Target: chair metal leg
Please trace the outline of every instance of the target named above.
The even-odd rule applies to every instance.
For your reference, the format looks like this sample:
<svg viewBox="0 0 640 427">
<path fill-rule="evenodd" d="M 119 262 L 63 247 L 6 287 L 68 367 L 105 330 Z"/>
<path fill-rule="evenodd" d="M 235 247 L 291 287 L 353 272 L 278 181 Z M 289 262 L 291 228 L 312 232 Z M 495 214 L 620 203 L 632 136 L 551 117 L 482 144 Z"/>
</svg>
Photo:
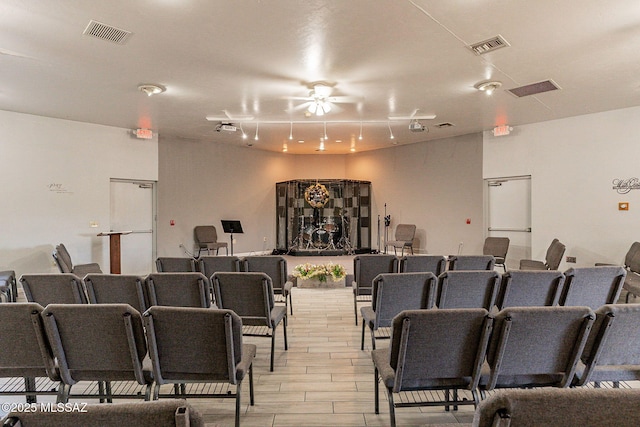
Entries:
<svg viewBox="0 0 640 427">
<path fill-rule="evenodd" d="M 250 405 L 253 406 L 254 406 L 254 397 L 253 378 L 253 365 L 251 364 L 249 368 L 249 378 L 250 398 Z"/>
<path fill-rule="evenodd" d="M 357 304 L 357 295 L 358 294 L 354 293 L 354 306 L 355 322 L 356 326 L 358 325 L 358 321 Z"/>
<path fill-rule="evenodd" d="M 24 377 L 26 400 L 27 403 L 36 403 L 37 401 L 36 388 L 35 378 L 31 377 Z"/>
<path fill-rule="evenodd" d="M 375 414 L 379 414 L 379 386 L 378 371 L 377 367 L 375 368 L 374 369 L 374 400 Z"/>
<path fill-rule="evenodd" d="M 237 385 L 236 392 L 236 397 L 235 418 L 235 427 L 240 427 L 240 421 L 241 399 L 241 387 L 242 381 L 239 381 Z"/>
<path fill-rule="evenodd" d="M 154 387 L 153 394 L 153 400 L 158 400 L 159 396 L 160 384 L 156 383 Z"/>
<path fill-rule="evenodd" d="M 444 393 L 445 401 L 447 404 L 445 404 L 445 411 L 450 411 L 450 405 L 448 405 L 448 404 L 450 401 L 450 390 L 448 389 L 446 389 Z"/>
<path fill-rule="evenodd" d="M 289 302 L 290 314 L 293 315 L 293 308 L 291 292 L 288 293 Z M 286 300 L 286 297 L 285 298 Z"/>
<path fill-rule="evenodd" d="M 274 327 L 272 331 L 271 341 L 270 370 L 272 373 L 274 370 L 274 361 L 275 347 L 275 343 L 276 327 Z"/>
<path fill-rule="evenodd" d="M 370 329 L 372 344 L 372 350 L 375 350 L 376 348 L 376 342 L 375 331 L 372 329 Z"/>
<path fill-rule="evenodd" d="M 390 427 L 396 427 L 395 411 L 395 407 L 393 397 L 392 388 L 388 387 L 387 386 L 388 398 L 389 405 L 390 419 Z"/>
</svg>

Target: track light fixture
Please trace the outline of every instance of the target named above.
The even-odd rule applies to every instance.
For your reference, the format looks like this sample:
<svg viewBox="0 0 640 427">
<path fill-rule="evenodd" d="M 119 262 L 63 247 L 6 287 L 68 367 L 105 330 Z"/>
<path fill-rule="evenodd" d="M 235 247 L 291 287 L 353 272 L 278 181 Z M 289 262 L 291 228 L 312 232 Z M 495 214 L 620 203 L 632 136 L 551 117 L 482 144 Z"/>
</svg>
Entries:
<svg viewBox="0 0 640 427">
<path fill-rule="evenodd" d="M 242 135 L 242 139 L 245 140 L 247 139 L 247 135 L 244 130 L 243 128 L 243 124 L 241 122 L 240 124 L 240 128 Z"/>
<path fill-rule="evenodd" d="M 290 131 L 289 140 L 293 140 L 292 130 L 293 126 L 293 124 L 294 123 L 290 122 Z"/>
<path fill-rule="evenodd" d="M 258 133 L 259 126 L 259 122 L 257 123 L 256 124 L 256 130 L 254 140 L 258 141 L 259 140 Z"/>
<path fill-rule="evenodd" d="M 362 130 L 363 125 L 361 121 L 360 123 L 360 131 L 358 139 L 361 140 L 363 139 Z"/>
<path fill-rule="evenodd" d="M 390 135 L 389 139 L 394 140 L 395 138 L 393 134 L 392 130 L 390 126 L 390 122 L 388 122 L 388 130 L 389 128 Z"/>
</svg>

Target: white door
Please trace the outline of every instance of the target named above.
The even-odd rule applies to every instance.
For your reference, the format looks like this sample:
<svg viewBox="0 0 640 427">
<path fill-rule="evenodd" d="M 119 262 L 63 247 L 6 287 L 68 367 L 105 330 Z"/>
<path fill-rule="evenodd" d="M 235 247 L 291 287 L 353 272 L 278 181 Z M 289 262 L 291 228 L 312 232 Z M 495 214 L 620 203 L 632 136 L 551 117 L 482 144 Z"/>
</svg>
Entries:
<svg viewBox="0 0 640 427">
<path fill-rule="evenodd" d="M 497 178 L 485 180 L 487 200 L 487 236 L 494 237 L 507 237 L 511 240 L 507 256 L 507 268 L 518 269 L 519 259 L 529 259 L 531 255 L 531 176 L 525 177 Z"/>
<path fill-rule="evenodd" d="M 110 226 L 111 231 L 132 231 L 132 233 L 121 236 L 121 274 L 146 275 L 154 271 L 155 249 L 155 183 L 148 181 L 121 180 L 111 179 Z"/>
</svg>

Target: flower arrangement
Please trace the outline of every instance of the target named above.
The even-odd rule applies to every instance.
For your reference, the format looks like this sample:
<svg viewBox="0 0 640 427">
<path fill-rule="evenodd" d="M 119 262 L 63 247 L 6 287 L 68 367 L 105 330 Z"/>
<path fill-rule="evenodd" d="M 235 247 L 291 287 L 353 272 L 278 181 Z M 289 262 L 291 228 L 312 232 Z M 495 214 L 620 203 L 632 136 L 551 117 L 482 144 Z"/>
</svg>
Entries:
<svg viewBox="0 0 640 427">
<path fill-rule="evenodd" d="M 308 263 L 296 265 L 293 271 L 293 276 L 297 277 L 304 280 L 315 278 L 322 282 L 326 282 L 329 276 L 334 281 L 338 281 L 346 276 L 346 270 L 342 265 L 329 262 L 329 263 L 322 265 L 317 265 Z"/>
</svg>

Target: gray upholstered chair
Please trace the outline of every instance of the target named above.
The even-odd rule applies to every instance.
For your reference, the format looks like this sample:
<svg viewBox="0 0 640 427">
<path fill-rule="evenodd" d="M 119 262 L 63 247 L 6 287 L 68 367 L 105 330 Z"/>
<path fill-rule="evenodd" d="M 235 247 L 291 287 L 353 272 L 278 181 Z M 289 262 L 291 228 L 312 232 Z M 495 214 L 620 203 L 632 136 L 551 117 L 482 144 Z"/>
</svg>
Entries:
<svg viewBox="0 0 640 427">
<path fill-rule="evenodd" d="M 28 403 L 36 402 L 38 394 L 56 395 L 60 379 L 50 346 L 46 339 L 41 316 L 42 306 L 36 303 L 13 303 L 9 304 L 0 304 L 0 324 L 4 325 L 0 338 L 0 378 L 24 378 L 24 389 L 15 386 L 3 388 L 0 394 L 7 395 L 25 395 Z M 53 381 L 52 386 L 39 389 L 36 388 L 36 378 L 48 378 Z"/>
<path fill-rule="evenodd" d="M 394 317 L 403 310 L 415 310 L 432 308 L 435 299 L 436 279 L 434 273 L 427 272 L 423 273 L 391 273 L 378 275 L 373 282 L 373 288 L 372 305 L 361 307 L 362 323 L 361 350 L 364 350 L 364 339 L 366 326 L 371 330 L 372 349 L 376 349 L 376 331 L 381 327 L 390 327 Z"/>
<path fill-rule="evenodd" d="M 446 259 L 444 256 L 436 255 L 410 255 L 404 256 L 400 259 L 399 273 L 422 272 L 430 272 L 437 276 L 445 270 L 446 264 Z"/>
<path fill-rule="evenodd" d="M 475 399 L 464 401 L 446 399 L 442 402 L 424 402 L 425 406 L 441 405 L 478 404 L 477 386 L 492 326 L 492 319 L 485 309 L 419 310 L 403 311 L 393 319 L 390 348 L 377 349 L 371 352 L 374 365 L 374 389 L 375 413 L 379 414 L 379 384 L 382 383 L 387 390 L 391 427 L 395 426 L 395 408 L 405 406 L 420 406 L 422 402 L 395 402 L 394 393 L 405 391 L 432 390 L 453 390 L 464 389 L 471 391 Z"/>
<path fill-rule="evenodd" d="M 219 308 L 232 310 L 240 316 L 244 326 L 266 327 L 269 332 L 262 334 L 250 332 L 243 332 L 249 336 L 265 336 L 271 338 L 270 372 L 274 370 L 275 340 L 277 326 L 282 323 L 284 343 L 284 349 L 288 350 L 286 327 L 287 310 L 285 306 L 275 305 L 271 278 L 266 273 L 254 272 L 218 272 L 211 276 L 215 295 L 216 303 Z"/>
<path fill-rule="evenodd" d="M 593 426 L 635 427 L 640 424 L 640 414 L 638 410 L 640 403 L 640 389 L 609 389 L 573 388 L 569 389 L 541 388 L 522 390 L 498 390 L 479 404 L 474 415 L 473 426 L 483 427 L 550 426 L 576 427 Z"/>
<path fill-rule="evenodd" d="M 216 272 L 236 272 L 240 271 L 240 259 L 236 256 L 201 256 L 198 260 L 198 270 L 207 277 L 210 278 Z"/>
<path fill-rule="evenodd" d="M 111 381 L 134 381 L 145 387 L 144 399 L 149 401 L 153 378 L 150 366 L 143 365 L 147 352 L 147 348 L 141 314 L 127 304 L 49 304 L 42 313 L 45 329 L 54 355 L 57 360 L 63 385 L 60 401 L 64 403 L 68 401 L 72 386 L 81 381 L 95 381 L 106 384 L 106 389 L 101 387 L 97 397 L 110 400 L 114 397 L 131 398 L 139 398 L 138 392 L 114 396 L 111 391 Z"/>
<path fill-rule="evenodd" d="M 364 255 L 356 255 L 353 260 L 354 264 L 354 279 L 352 284 L 354 300 L 354 304 L 355 324 L 358 325 L 358 302 L 367 302 L 371 301 L 374 278 L 379 274 L 386 273 L 397 273 L 399 268 L 399 260 L 395 255 L 377 254 L 366 254 Z"/>
<path fill-rule="evenodd" d="M 56 246 L 52 255 L 61 273 L 73 273 L 80 277 L 82 277 L 89 273 L 102 273 L 100 266 L 96 263 L 92 263 L 76 265 L 73 264 L 69 253 L 64 244 L 61 243 Z"/>
<path fill-rule="evenodd" d="M 578 361 L 583 351 L 595 317 L 593 311 L 587 307 L 572 307 L 555 306 L 551 307 L 513 307 L 502 310 L 495 317 L 494 327 L 479 385 L 481 390 L 492 390 L 498 388 L 515 388 L 552 386 L 557 387 L 567 387 L 571 385 Z"/>
<path fill-rule="evenodd" d="M 459 271 L 466 270 L 493 270 L 495 265 L 495 258 L 491 255 L 451 255 L 449 258 L 448 270 L 454 271 L 455 270 Z"/>
<path fill-rule="evenodd" d="M 551 306 L 558 305 L 565 278 L 562 272 L 555 270 L 536 271 L 520 270 L 511 270 L 502 275 L 500 290 L 497 302 L 497 306 L 501 309 L 509 307 L 526 306 L 526 307 L 539 306 Z"/>
<path fill-rule="evenodd" d="M 58 274 L 26 274 L 21 276 L 20 281 L 24 291 L 27 301 L 31 302 L 35 302 L 43 306 L 54 303 L 59 304 L 87 304 L 87 299 L 83 285 L 82 279 L 71 273 L 62 273 Z"/>
<path fill-rule="evenodd" d="M 466 308 L 484 308 L 490 312 L 495 304 L 498 293 L 500 275 L 494 271 L 477 270 L 473 271 L 446 271 L 438 276 L 437 295 L 436 305 L 441 309 Z"/>
<path fill-rule="evenodd" d="M 211 287 L 209 279 L 202 274 L 195 272 L 189 273 L 153 273 L 148 275 L 145 280 L 146 293 L 148 298 L 148 306 L 160 305 L 169 306 L 192 307 L 198 307 L 207 308 L 211 306 Z"/>
<path fill-rule="evenodd" d="M 544 263 L 543 261 L 524 259 L 520 260 L 520 270 L 557 270 L 562 260 L 566 247 L 556 237 L 552 242 L 547 250 Z"/>
<path fill-rule="evenodd" d="M 11 270 L 7 270 L 5 271 L 0 271 L 0 295 L 4 297 L 6 302 L 16 302 L 18 294 L 17 288 L 16 277 L 15 271 Z"/>
<path fill-rule="evenodd" d="M 206 250 L 208 255 L 214 249 L 217 256 L 220 248 L 225 248 L 227 256 L 228 254 L 228 244 L 225 242 L 218 242 L 217 232 L 215 226 L 211 225 L 207 225 L 203 226 L 196 226 L 194 229 L 194 238 L 195 242 L 198 247 L 198 258 L 203 250 Z"/>
<path fill-rule="evenodd" d="M 132 275 L 108 274 L 87 274 L 84 279 L 88 299 L 91 304 L 128 304 L 141 313 L 143 313 L 148 307 L 148 299 L 144 284 L 144 279 L 138 276 Z"/>
<path fill-rule="evenodd" d="M 483 247 L 483 255 L 492 255 L 495 259 L 495 266 L 501 266 L 506 273 L 506 258 L 510 243 L 510 239 L 506 237 L 486 237 Z"/>
<path fill-rule="evenodd" d="M 395 232 L 395 240 L 387 241 L 386 243 L 386 247 L 392 246 L 394 250 L 394 254 L 398 255 L 397 254 L 397 249 L 400 248 L 401 250 L 401 256 L 404 256 L 404 248 L 408 248 L 413 255 L 413 241 L 415 237 L 416 228 L 416 224 L 397 224 Z"/>
<path fill-rule="evenodd" d="M 628 303 L 631 295 L 635 296 L 640 295 L 640 242 L 634 242 L 625 256 L 624 267 L 627 271 L 627 273 L 623 287 L 627 292 L 625 301 Z M 596 263 L 596 266 L 606 266 L 611 264 Z"/>
<path fill-rule="evenodd" d="M 616 387 L 619 381 L 640 381 L 640 304 L 606 304 L 595 311 L 596 320 L 581 358 L 581 363 L 576 371 L 575 385 L 584 385 L 589 382 L 613 381 Z"/>
<path fill-rule="evenodd" d="M 28 427 L 32 426 L 45 427 L 76 427 L 81 426 L 120 427 L 133 424 L 137 427 L 205 427 L 203 416 L 185 400 L 173 399 L 171 400 L 143 402 L 125 402 L 106 405 L 102 404 L 90 403 L 82 407 L 86 411 L 49 411 L 37 408 L 33 411 L 27 412 L 23 411 L 10 413 L 6 418 L 6 425 Z"/>
<path fill-rule="evenodd" d="M 564 272 L 565 278 L 565 282 L 562 294 L 560 298 L 560 305 L 564 305 L 589 306 L 594 310 L 606 304 L 615 304 L 620 296 L 627 272 L 623 267 L 610 266 L 601 266 L 598 267 L 571 268 Z"/>
<path fill-rule="evenodd" d="M 215 394 L 190 394 L 184 393 L 182 397 L 236 397 L 235 427 L 240 426 L 241 396 L 241 386 L 246 374 L 249 374 L 250 404 L 254 406 L 253 377 L 252 364 L 256 354 L 256 346 L 252 344 L 243 344 L 242 335 L 242 319 L 231 310 L 153 306 L 143 315 L 148 337 L 149 354 L 152 361 L 155 381 L 154 399 L 159 398 L 160 385 L 170 383 L 178 384 L 195 383 L 228 383 L 236 386 L 235 393 L 223 391 Z"/>
<path fill-rule="evenodd" d="M 244 258 L 241 263 L 241 271 L 250 272 L 261 272 L 266 274 L 271 278 L 275 300 L 277 302 L 284 302 L 285 306 L 289 309 L 291 315 L 293 315 L 293 308 L 291 292 L 293 286 L 292 282 L 287 279 L 287 262 L 284 257 L 275 255 L 269 255 L 267 256 L 249 256 Z"/>
<path fill-rule="evenodd" d="M 158 257 L 156 260 L 156 268 L 157 272 L 194 272 L 199 271 L 196 265 L 196 261 L 194 258 L 182 257 Z"/>
</svg>

